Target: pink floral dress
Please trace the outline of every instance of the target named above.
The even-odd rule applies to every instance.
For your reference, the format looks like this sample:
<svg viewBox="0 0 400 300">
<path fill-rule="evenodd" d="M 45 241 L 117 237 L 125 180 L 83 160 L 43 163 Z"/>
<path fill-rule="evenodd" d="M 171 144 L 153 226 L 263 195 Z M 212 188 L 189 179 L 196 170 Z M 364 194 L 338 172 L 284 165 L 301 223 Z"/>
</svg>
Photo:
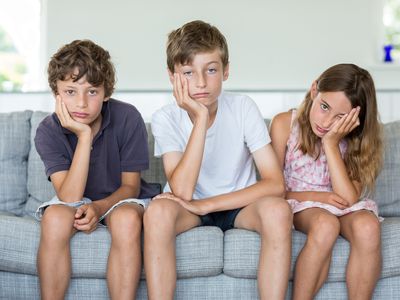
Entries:
<svg viewBox="0 0 400 300">
<path fill-rule="evenodd" d="M 326 156 L 322 148 L 320 156 L 316 159 L 308 155 L 303 154 L 302 151 L 296 148 L 298 143 L 299 129 L 297 122 L 293 122 L 297 111 L 293 110 L 292 117 L 292 123 L 290 135 L 287 144 L 285 159 L 284 174 L 287 190 L 296 192 L 303 191 L 310 191 L 331 192 L 332 189 Z M 337 216 L 342 216 L 352 212 L 365 209 L 371 211 L 381 220 L 384 220 L 378 216 L 378 208 L 376 203 L 370 199 L 364 198 L 348 208 L 342 210 L 332 205 L 311 200 L 307 201 L 299 201 L 292 199 L 287 200 L 291 206 L 294 214 L 309 208 L 316 207 L 325 209 Z M 347 143 L 343 139 L 339 144 L 340 151 L 343 157 L 347 149 Z"/>
</svg>

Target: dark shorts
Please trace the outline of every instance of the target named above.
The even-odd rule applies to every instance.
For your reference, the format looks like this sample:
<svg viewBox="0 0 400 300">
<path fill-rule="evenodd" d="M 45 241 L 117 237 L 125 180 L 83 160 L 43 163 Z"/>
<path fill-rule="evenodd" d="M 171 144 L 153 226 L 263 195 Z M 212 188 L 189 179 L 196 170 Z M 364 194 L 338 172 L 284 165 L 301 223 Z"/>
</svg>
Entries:
<svg viewBox="0 0 400 300">
<path fill-rule="evenodd" d="M 234 228 L 234 223 L 236 218 L 238 214 L 241 210 L 243 208 L 238 208 L 238 209 L 223 211 L 211 213 L 208 214 L 203 216 L 200 216 L 201 222 L 200 226 L 215 226 L 219 227 L 222 231 L 225 231 Z"/>
</svg>

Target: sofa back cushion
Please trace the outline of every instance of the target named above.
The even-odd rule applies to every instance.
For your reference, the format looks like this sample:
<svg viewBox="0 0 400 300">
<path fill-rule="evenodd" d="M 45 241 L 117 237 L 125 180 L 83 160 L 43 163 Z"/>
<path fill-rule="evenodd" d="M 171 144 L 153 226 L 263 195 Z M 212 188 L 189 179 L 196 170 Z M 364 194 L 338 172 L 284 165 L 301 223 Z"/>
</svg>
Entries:
<svg viewBox="0 0 400 300">
<path fill-rule="evenodd" d="M 146 123 L 146 127 L 148 135 L 148 139 L 149 161 L 149 169 L 143 172 L 142 171 L 142 176 L 147 182 L 152 183 L 159 183 L 163 186 L 161 187 L 163 188 L 166 182 L 165 174 L 164 172 L 162 160 L 163 159 L 154 157 L 154 138 L 152 134 L 151 127 L 150 123 Z"/>
<path fill-rule="evenodd" d="M 384 162 L 382 170 L 377 179 L 374 200 L 378 203 L 379 209 L 379 214 L 384 217 L 400 216 L 400 121 L 384 124 Z"/>
<path fill-rule="evenodd" d="M 28 176 L 27 187 L 29 196 L 26 204 L 24 212 L 32 217 L 37 208 L 40 204 L 51 199 L 55 194 L 55 192 L 51 183 L 47 178 L 45 174 L 44 164 L 41 160 L 39 155 L 36 150 L 34 142 L 34 137 L 35 137 L 37 128 L 40 123 L 49 113 L 47 112 L 36 111 L 32 113 L 31 122 L 31 127 L 30 140 L 31 146 L 29 154 L 28 165 Z"/>
<path fill-rule="evenodd" d="M 30 144 L 29 140 L 30 130 L 30 123 L 31 111 L 26 111 L 22 112 L 2 113 L 0 115 L 0 183 L 0 210 L 10 212 L 18 215 L 22 214 L 24 205 L 27 198 L 27 161 Z"/>
</svg>

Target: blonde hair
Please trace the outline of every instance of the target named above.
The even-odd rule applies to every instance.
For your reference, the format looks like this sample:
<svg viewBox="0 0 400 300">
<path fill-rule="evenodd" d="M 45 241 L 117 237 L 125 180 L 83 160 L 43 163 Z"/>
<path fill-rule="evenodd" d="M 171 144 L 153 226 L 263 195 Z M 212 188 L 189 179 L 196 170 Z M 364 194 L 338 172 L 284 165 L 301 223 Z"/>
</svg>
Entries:
<svg viewBox="0 0 400 300">
<path fill-rule="evenodd" d="M 382 162 L 383 145 L 382 138 L 382 127 L 379 120 L 376 97 L 376 93 L 373 80 L 370 74 L 365 70 L 353 64 L 339 64 L 331 67 L 321 74 L 317 81 L 317 88 L 318 92 L 333 92 L 342 91 L 350 101 L 353 108 L 359 106 L 360 110 L 359 119 L 361 124 L 352 131 L 345 137 L 348 147 L 344 159 L 348 174 L 351 180 L 359 181 L 368 192 L 373 191 L 376 178 L 381 168 Z M 313 133 L 310 122 L 309 117 L 312 104 L 311 90 L 306 95 L 304 100 L 298 109 L 297 119 L 300 129 L 300 137 L 298 147 L 303 153 L 313 156 L 317 158 L 320 153 L 320 138 Z"/>
<path fill-rule="evenodd" d="M 185 24 L 181 27 L 173 31 L 168 35 L 167 48 L 167 64 L 168 68 L 172 73 L 174 70 L 175 64 L 186 64 L 191 62 L 196 54 L 204 52 L 209 52 L 219 49 L 223 67 L 225 68 L 229 62 L 229 56 L 227 43 L 224 36 L 216 27 L 202 21 L 197 20 Z"/>
</svg>

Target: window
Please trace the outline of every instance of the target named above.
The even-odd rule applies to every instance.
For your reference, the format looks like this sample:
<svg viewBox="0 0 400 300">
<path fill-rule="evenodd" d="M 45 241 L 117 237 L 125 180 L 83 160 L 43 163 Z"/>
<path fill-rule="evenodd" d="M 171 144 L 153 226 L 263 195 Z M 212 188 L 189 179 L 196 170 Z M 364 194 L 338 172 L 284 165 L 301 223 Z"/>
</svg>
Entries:
<svg viewBox="0 0 400 300">
<path fill-rule="evenodd" d="M 42 86 L 41 82 L 43 76 L 40 67 L 40 8 L 41 0 L 0 0 L 0 92 L 27 91 L 40 90 Z"/>
<path fill-rule="evenodd" d="M 383 18 L 384 27 L 385 33 L 385 48 L 386 56 L 388 59 L 388 52 L 390 52 L 390 56 L 393 61 L 400 62 L 400 0 L 387 0 L 384 5 Z"/>
</svg>

